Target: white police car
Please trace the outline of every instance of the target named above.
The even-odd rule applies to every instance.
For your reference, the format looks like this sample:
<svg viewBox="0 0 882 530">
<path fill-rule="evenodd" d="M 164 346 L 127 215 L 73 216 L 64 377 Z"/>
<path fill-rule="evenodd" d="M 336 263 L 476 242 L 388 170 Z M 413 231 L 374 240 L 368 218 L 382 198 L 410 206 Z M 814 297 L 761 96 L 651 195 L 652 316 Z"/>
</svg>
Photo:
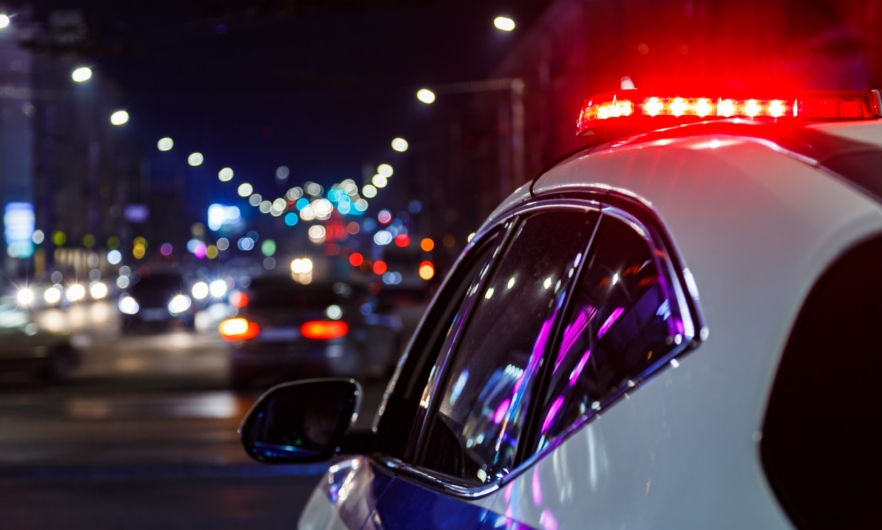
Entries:
<svg viewBox="0 0 882 530">
<path fill-rule="evenodd" d="M 515 193 L 485 223 L 447 278 L 401 360 L 370 433 L 348 432 L 361 392 L 353 380 L 326 380 L 284 385 L 269 391 L 248 415 L 240 431 L 248 454 L 267 462 L 316 462 L 343 454 L 314 491 L 300 520 L 300 529 L 635 529 L 882 528 L 882 390 L 875 378 L 882 370 L 882 108 L 878 92 L 835 92 L 747 98 L 620 91 L 587 101 L 578 128 L 593 144 L 563 160 Z"/>
</svg>

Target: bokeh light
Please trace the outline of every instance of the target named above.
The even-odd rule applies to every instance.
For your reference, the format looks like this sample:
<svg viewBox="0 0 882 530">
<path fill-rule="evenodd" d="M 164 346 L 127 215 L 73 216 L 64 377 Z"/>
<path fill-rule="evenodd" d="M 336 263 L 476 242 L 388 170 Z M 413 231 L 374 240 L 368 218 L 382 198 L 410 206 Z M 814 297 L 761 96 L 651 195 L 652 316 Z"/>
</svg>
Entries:
<svg viewBox="0 0 882 530">
<path fill-rule="evenodd" d="M 391 145 L 393 149 L 398 152 L 406 152 L 409 147 L 408 141 L 403 138 L 399 138 L 392 139 Z"/>
<path fill-rule="evenodd" d="M 218 177 L 221 182 L 227 182 L 233 179 L 234 175 L 234 171 L 229 167 L 225 167 L 220 170 L 218 174 Z"/>
<path fill-rule="evenodd" d="M 199 152 L 194 152 L 189 155 L 187 161 L 190 166 L 196 167 L 201 165 L 204 161 L 204 156 Z"/>
<path fill-rule="evenodd" d="M 165 137 L 160 139 L 157 143 L 157 147 L 159 151 L 166 152 L 171 150 L 174 146 L 174 142 L 172 138 L 168 137 Z"/>
</svg>

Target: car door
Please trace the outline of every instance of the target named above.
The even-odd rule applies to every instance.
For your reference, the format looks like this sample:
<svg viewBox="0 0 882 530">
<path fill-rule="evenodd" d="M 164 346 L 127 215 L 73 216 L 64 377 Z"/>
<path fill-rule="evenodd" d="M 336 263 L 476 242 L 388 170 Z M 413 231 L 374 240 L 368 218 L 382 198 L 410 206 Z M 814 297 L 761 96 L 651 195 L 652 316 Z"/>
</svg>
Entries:
<svg viewBox="0 0 882 530">
<path fill-rule="evenodd" d="M 434 345 L 434 360 L 422 391 L 404 456 L 385 460 L 395 474 L 366 523 L 365 529 L 423 528 L 428 529 L 478 529 L 489 515 L 478 498 L 495 487 L 518 463 L 521 436 L 552 332 L 573 276 L 596 224 L 597 210 L 589 205 L 528 206 L 510 220 L 492 257 L 471 280 L 465 294 L 440 343 Z"/>
</svg>

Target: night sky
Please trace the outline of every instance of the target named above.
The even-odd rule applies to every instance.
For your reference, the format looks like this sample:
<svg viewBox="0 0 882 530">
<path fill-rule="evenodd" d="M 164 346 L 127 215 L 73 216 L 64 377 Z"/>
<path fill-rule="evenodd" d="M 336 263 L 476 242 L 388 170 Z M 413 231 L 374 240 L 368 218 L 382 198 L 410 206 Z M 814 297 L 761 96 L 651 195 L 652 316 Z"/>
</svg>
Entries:
<svg viewBox="0 0 882 530">
<path fill-rule="evenodd" d="M 484 78 L 549 1 L 502 2 L 498 1 L 274 1 L 268 2 L 216 1 L 47 1 L 37 2 L 33 18 L 43 21 L 50 9 L 83 9 L 88 23 L 90 43 L 106 48 L 124 47 L 124 54 L 103 53 L 82 58 L 98 76 L 108 77 L 122 88 L 131 120 L 127 127 L 138 137 L 151 161 L 152 177 L 158 181 L 183 173 L 190 187 L 208 182 L 211 201 L 228 202 L 235 198 L 235 187 L 216 180 L 217 170 L 228 165 L 236 171 L 236 183 L 248 179 L 263 196 L 280 195 L 286 188 L 312 179 L 327 186 L 348 177 L 361 182 L 363 163 L 398 162 L 409 155 L 394 153 L 389 144 L 393 137 L 418 138 L 434 108 L 422 105 L 413 96 L 420 86 Z M 515 18 L 519 28 L 508 35 L 493 28 L 493 18 L 502 14 Z M 186 155 L 195 150 L 205 154 L 205 164 L 198 170 L 186 167 Z M 273 172 L 282 164 L 292 169 L 285 186 L 276 185 Z M 175 139 L 175 150 L 159 154 L 155 142 L 165 135 Z M 201 217 L 204 204 L 189 204 L 191 215 Z"/>
</svg>

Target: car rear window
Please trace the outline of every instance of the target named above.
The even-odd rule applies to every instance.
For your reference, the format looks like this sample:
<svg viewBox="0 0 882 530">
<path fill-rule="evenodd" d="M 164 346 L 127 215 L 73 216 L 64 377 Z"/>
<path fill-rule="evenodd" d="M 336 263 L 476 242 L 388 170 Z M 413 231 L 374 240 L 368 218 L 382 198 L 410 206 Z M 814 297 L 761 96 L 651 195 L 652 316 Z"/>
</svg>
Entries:
<svg viewBox="0 0 882 530">
<path fill-rule="evenodd" d="M 353 296 L 351 288 L 345 289 L 331 285 L 301 285 L 289 280 L 254 280 L 248 289 L 249 307 L 258 309 L 275 308 L 304 308 L 336 304 L 351 303 Z"/>
</svg>

